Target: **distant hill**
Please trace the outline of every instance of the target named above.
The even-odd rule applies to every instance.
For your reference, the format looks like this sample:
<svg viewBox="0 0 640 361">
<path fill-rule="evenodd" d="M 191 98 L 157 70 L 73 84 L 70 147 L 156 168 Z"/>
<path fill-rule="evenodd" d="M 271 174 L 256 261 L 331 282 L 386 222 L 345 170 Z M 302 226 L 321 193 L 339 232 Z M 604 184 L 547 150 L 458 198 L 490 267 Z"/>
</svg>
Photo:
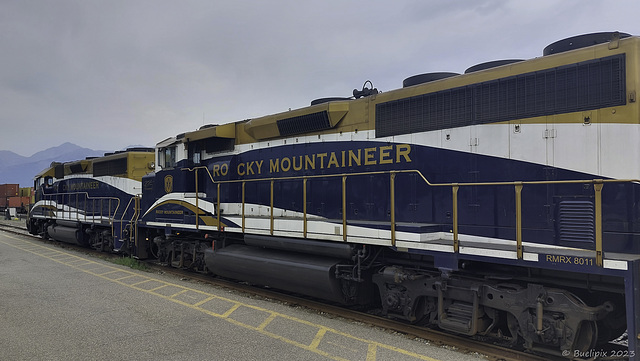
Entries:
<svg viewBox="0 0 640 361">
<path fill-rule="evenodd" d="M 68 142 L 59 146 L 50 148 L 36 153 L 29 157 L 22 156 L 10 151 L 4 150 L 0 150 L 0 184 L 18 184 L 22 187 L 29 187 L 33 186 L 33 180 L 34 176 L 49 166 L 53 162 L 65 162 L 84 159 L 87 157 L 104 156 L 105 151 L 101 150 L 94 150 L 81 147 Z"/>
</svg>

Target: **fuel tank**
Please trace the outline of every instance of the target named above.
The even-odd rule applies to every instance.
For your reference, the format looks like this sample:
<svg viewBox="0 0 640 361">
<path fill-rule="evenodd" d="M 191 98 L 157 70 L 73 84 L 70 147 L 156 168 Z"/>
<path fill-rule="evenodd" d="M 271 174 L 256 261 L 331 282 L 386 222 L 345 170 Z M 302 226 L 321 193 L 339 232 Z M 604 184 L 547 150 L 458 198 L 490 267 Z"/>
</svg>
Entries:
<svg viewBox="0 0 640 361">
<path fill-rule="evenodd" d="M 54 225 L 50 225 L 47 229 L 48 236 L 57 241 L 83 246 L 87 246 L 86 245 L 83 232 L 79 229 L 56 224 Z"/>
<path fill-rule="evenodd" d="M 205 260 L 207 268 L 213 273 L 220 276 L 245 281 L 251 283 L 270 287 L 341 303 L 347 303 L 341 289 L 341 281 L 335 278 L 335 267 L 341 260 L 337 258 L 321 256 L 241 245 L 231 245 L 217 250 L 208 249 L 205 253 Z"/>
<path fill-rule="evenodd" d="M 250 246 L 276 249 L 291 252 L 296 252 L 312 254 L 324 257 L 345 259 L 350 261 L 356 253 L 352 244 L 326 241 L 313 241 L 302 239 L 246 234 L 244 234 L 244 243 Z"/>
</svg>

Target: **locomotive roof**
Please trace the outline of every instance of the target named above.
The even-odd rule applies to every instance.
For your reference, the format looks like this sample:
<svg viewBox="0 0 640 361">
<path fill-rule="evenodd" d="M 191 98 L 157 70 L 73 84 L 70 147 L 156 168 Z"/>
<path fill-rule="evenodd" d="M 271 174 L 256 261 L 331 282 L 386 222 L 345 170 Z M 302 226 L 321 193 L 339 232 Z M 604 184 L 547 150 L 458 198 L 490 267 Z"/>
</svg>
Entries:
<svg viewBox="0 0 640 361">
<path fill-rule="evenodd" d="M 184 133 L 158 143 L 157 147 L 165 147 L 178 143 L 186 143 L 211 138 L 235 139 L 235 144 L 244 144 L 299 135 L 303 136 L 327 133 L 349 132 L 375 129 L 376 105 L 382 103 L 490 81 L 591 60 L 616 54 L 627 52 L 640 47 L 640 38 L 623 33 L 612 32 L 604 33 L 588 34 L 553 43 L 554 52 L 547 52 L 544 56 L 527 60 L 492 61 L 474 66 L 472 71 L 464 74 L 435 77 L 426 75 L 417 77 L 425 82 L 412 83 L 408 86 L 378 94 L 374 94 L 357 99 L 329 99 L 325 102 L 285 112 L 225 124 L 204 126 L 197 130 Z M 581 46 L 575 45 L 577 40 Z"/>
<path fill-rule="evenodd" d="M 150 158 L 154 158 L 154 149 L 138 147 L 112 153 L 105 153 L 105 155 L 101 157 L 88 157 L 83 160 L 78 160 L 60 163 L 61 162 L 52 162 L 49 167 L 46 168 L 36 175 L 33 179 L 37 179 L 48 176 L 55 177 L 56 173 L 56 168 L 63 167 L 64 171 L 64 175 L 74 174 L 89 173 L 93 173 L 93 165 L 97 163 L 101 163 L 124 158 L 127 158 L 138 155 L 144 155 Z"/>
</svg>

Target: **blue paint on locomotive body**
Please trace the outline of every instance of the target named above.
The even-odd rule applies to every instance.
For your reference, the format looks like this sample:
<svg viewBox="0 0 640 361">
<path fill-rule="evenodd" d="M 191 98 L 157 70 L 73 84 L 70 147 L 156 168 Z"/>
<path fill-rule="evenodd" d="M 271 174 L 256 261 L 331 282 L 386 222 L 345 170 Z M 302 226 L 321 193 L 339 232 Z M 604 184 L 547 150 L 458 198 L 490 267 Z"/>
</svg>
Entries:
<svg viewBox="0 0 640 361">
<path fill-rule="evenodd" d="M 251 150 L 233 156 L 223 155 L 205 160 L 196 166 L 206 166 L 216 182 L 251 180 L 245 184 L 245 204 L 270 206 L 272 178 L 274 208 L 303 213 L 303 176 L 309 177 L 307 183 L 307 213 L 338 223 L 342 222 L 342 175 L 346 173 L 346 208 L 348 224 L 366 224 L 369 228 L 390 229 L 390 174 L 383 172 L 417 170 L 432 184 L 529 181 L 585 180 L 586 183 L 525 185 L 522 192 L 523 240 L 527 242 L 595 249 L 594 237 L 581 238 L 582 234 L 563 236 L 560 226 L 561 217 L 571 218 L 572 214 L 560 215 L 560 205 L 569 202 L 584 204 L 588 217 L 593 216 L 594 189 L 589 182 L 598 176 L 526 162 L 418 145 L 369 141 L 303 143 Z M 514 184 L 505 185 L 461 186 L 458 193 L 459 230 L 461 234 L 510 240 L 516 239 L 516 213 Z M 395 180 L 395 214 L 397 227 L 419 233 L 425 229 L 449 232 L 452 228 L 452 191 L 450 186 L 428 186 L 418 173 L 396 173 Z M 602 192 L 604 250 L 608 252 L 640 253 L 640 228 L 638 221 L 640 198 L 636 183 L 606 184 Z M 167 193 L 163 181 L 167 175 L 172 177 L 173 192 L 195 193 L 195 172 L 183 170 L 195 165 L 183 160 L 173 170 L 164 170 L 144 179 L 143 214 L 157 200 Z M 239 181 L 221 184 L 220 203 L 242 203 L 242 186 Z M 217 183 L 212 182 L 205 171 L 198 172 L 199 193 L 206 193 L 206 200 L 217 204 Z M 148 221 L 163 221 L 151 212 L 144 218 Z M 173 217 L 165 221 L 186 222 L 187 217 Z M 383 171 L 379 174 L 357 174 Z"/>
<path fill-rule="evenodd" d="M 134 206 L 130 202 L 134 195 L 130 194 L 123 190 L 104 182 L 97 178 L 79 177 L 59 180 L 47 187 L 43 186 L 35 194 L 35 205 L 30 212 L 31 217 L 42 216 L 48 218 L 76 221 L 82 224 L 100 224 L 104 226 L 113 224 L 114 245 L 117 250 L 122 246 L 123 231 L 124 227 L 119 227 L 120 223 L 129 223 L 135 214 Z"/>
</svg>

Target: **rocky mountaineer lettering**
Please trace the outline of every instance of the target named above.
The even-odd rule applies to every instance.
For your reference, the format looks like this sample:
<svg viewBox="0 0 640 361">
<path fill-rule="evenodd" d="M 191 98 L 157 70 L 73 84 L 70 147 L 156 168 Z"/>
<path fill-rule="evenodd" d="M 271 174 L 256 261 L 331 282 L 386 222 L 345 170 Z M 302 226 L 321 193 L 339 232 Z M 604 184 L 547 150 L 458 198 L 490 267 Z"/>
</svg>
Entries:
<svg viewBox="0 0 640 361">
<path fill-rule="evenodd" d="M 220 164 L 214 164 L 212 169 L 213 171 L 213 176 L 216 177 L 222 175 L 222 176 L 226 176 L 228 173 L 229 166 L 228 163 L 224 163 Z"/>
<path fill-rule="evenodd" d="M 263 160 L 259 160 L 261 161 L 254 161 L 243 163 L 238 164 L 237 169 L 237 174 L 241 176 L 248 175 L 262 174 L 262 168 Z"/>
<path fill-rule="evenodd" d="M 412 161 L 410 157 L 411 147 L 409 144 L 399 144 L 401 145 L 376 147 L 336 152 L 328 152 L 269 159 L 269 174 L 306 170 L 333 169 L 358 166 L 368 166 L 381 164 L 408 163 Z M 239 170 L 246 163 L 241 163 L 238 167 Z M 239 171 L 238 175 L 245 175 L 245 173 Z M 247 175 L 252 174 L 247 172 Z"/>
<path fill-rule="evenodd" d="M 92 182 L 86 182 L 74 183 L 64 184 L 63 186 L 63 190 L 66 191 L 83 191 L 93 189 L 98 189 L 99 187 L 99 182 L 95 181 L 90 181 Z"/>
<path fill-rule="evenodd" d="M 309 154 L 297 155 L 243 162 L 238 163 L 235 167 L 237 176 L 264 176 L 299 171 L 329 170 L 342 168 L 381 165 L 412 162 L 411 156 L 411 144 L 398 144 L 374 147 Z M 228 176 L 231 162 L 214 163 L 210 169 L 213 177 Z"/>
</svg>

